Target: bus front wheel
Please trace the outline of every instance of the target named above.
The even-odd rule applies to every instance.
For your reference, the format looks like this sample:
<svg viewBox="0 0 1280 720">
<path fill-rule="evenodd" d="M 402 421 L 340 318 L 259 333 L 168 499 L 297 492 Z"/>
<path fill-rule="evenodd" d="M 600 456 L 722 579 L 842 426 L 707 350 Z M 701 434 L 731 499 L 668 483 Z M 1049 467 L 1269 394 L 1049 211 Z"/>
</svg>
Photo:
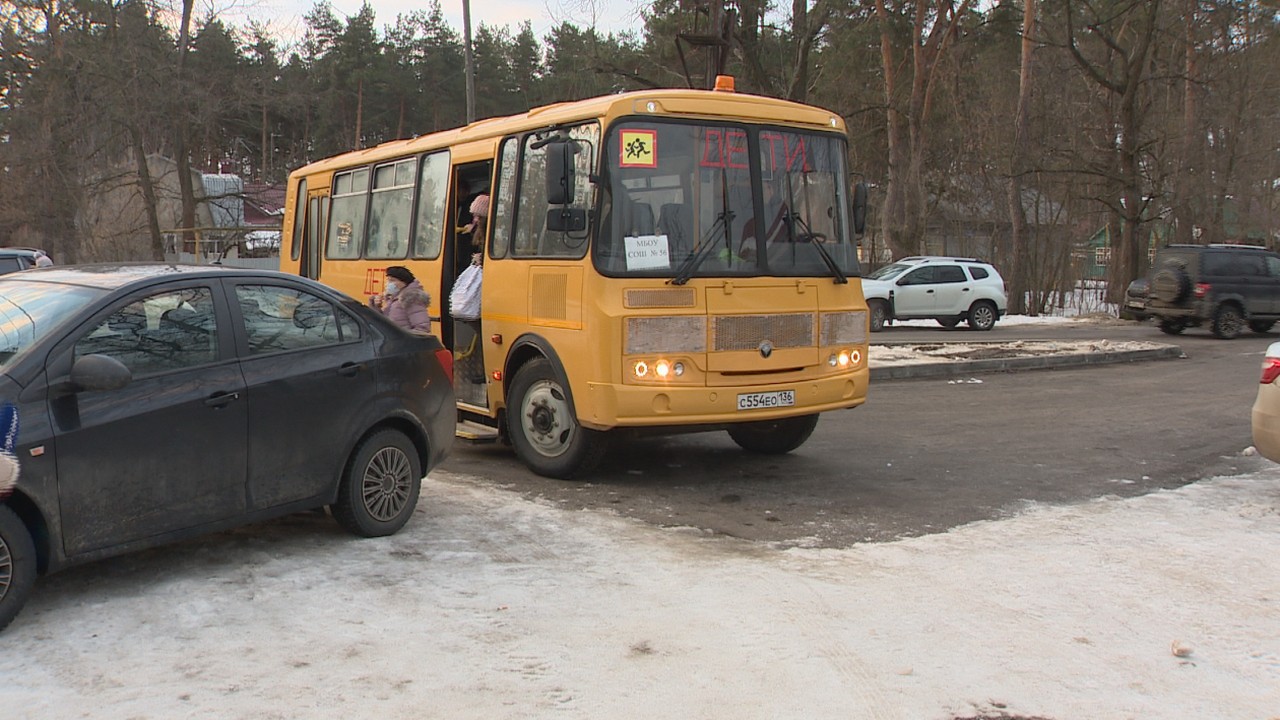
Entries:
<svg viewBox="0 0 1280 720">
<path fill-rule="evenodd" d="M 559 479 L 569 479 L 591 470 L 601 459 L 607 448 L 607 434 L 581 427 L 574 416 L 565 386 L 547 359 L 539 358 L 522 365 L 512 380 L 508 417 L 509 436 L 519 458 L 538 475 Z"/>
<path fill-rule="evenodd" d="M 750 452 L 765 454 L 785 454 L 801 446 L 810 436 L 816 427 L 818 420 L 817 413 L 803 416 L 738 424 L 732 426 L 727 430 L 730 437 L 742 448 Z"/>
</svg>

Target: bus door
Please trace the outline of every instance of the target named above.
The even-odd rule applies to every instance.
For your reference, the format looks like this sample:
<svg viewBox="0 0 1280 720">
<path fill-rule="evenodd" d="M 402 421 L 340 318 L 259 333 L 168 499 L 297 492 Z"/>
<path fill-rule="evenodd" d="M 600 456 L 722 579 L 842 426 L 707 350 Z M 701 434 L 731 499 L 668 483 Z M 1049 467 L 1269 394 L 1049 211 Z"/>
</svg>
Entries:
<svg viewBox="0 0 1280 720">
<path fill-rule="evenodd" d="M 446 233 L 448 240 L 445 254 L 446 262 L 442 272 L 442 315 L 451 319 L 450 323 L 442 323 L 445 341 L 452 349 L 454 358 L 455 392 L 459 403 L 488 408 L 487 386 L 480 319 L 454 318 L 450 300 L 454 286 L 473 263 L 473 257 L 483 258 L 488 217 L 487 208 L 483 214 L 485 227 L 477 227 L 472 213 L 473 203 L 479 209 L 485 202 L 476 203 L 476 198 L 489 196 L 492 163 L 487 161 L 455 166 L 453 178 L 453 201 L 451 209 L 455 221 Z"/>
<path fill-rule="evenodd" d="M 319 279 L 321 272 L 321 261 L 323 251 L 329 195 L 328 188 L 310 191 L 308 194 L 304 220 L 294 220 L 302 223 L 301 246 L 299 274 L 312 279 Z"/>
</svg>

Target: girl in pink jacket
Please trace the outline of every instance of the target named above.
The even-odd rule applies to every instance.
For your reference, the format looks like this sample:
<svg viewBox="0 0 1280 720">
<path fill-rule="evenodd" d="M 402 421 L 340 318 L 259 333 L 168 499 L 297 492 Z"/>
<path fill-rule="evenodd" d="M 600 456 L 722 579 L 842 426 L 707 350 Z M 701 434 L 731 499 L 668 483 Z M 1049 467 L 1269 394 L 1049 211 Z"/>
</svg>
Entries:
<svg viewBox="0 0 1280 720">
<path fill-rule="evenodd" d="M 369 301 L 370 306 L 379 309 L 393 322 L 409 331 L 427 333 L 431 332 L 431 322 L 429 312 L 430 297 L 408 268 L 401 266 L 390 266 L 386 270 L 385 294 L 370 296 Z"/>
</svg>

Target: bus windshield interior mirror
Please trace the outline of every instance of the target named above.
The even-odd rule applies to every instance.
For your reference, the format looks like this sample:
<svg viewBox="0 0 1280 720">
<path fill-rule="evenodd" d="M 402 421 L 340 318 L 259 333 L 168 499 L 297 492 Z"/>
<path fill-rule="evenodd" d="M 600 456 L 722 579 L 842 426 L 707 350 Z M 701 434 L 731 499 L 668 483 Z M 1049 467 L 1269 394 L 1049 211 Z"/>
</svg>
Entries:
<svg viewBox="0 0 1280 720">
<path fill-rule="evenodd" d="M 853 197 L 853 229 L 856 235 L 860 235 L 864 234 L 868 204 L 868 184 L 864 181 L 860 181 L 855 186 Z"/>
</svg>

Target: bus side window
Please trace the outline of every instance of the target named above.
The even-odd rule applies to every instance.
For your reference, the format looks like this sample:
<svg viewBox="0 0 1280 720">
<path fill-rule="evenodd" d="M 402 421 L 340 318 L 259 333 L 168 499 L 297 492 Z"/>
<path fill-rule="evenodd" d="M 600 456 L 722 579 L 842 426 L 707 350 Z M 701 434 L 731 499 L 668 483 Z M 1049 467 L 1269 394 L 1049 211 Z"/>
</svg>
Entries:
<svg viewBox="0 0 1280 720">
<path fill-rule="evenodd" d="M 366 214 L 366 195 L 368 188 L 369 172 L 367 168 L 362 168 L 355 171 L 335 175 L 328 240 L 326 244 L 326 258 L 353 259 L 360 257 L 365 228 Z"/>
<path fill-rule="evenodd" d="M 435 259 L 440 255 L 447 211 L 446 207 L 450 153 L 444 151 L 431 154 L 423 158 L 418 179 L 418 189 L 417 218 L 414 231 L 413 250 L 412 257 L 420 259 Z"/>
</svg>

